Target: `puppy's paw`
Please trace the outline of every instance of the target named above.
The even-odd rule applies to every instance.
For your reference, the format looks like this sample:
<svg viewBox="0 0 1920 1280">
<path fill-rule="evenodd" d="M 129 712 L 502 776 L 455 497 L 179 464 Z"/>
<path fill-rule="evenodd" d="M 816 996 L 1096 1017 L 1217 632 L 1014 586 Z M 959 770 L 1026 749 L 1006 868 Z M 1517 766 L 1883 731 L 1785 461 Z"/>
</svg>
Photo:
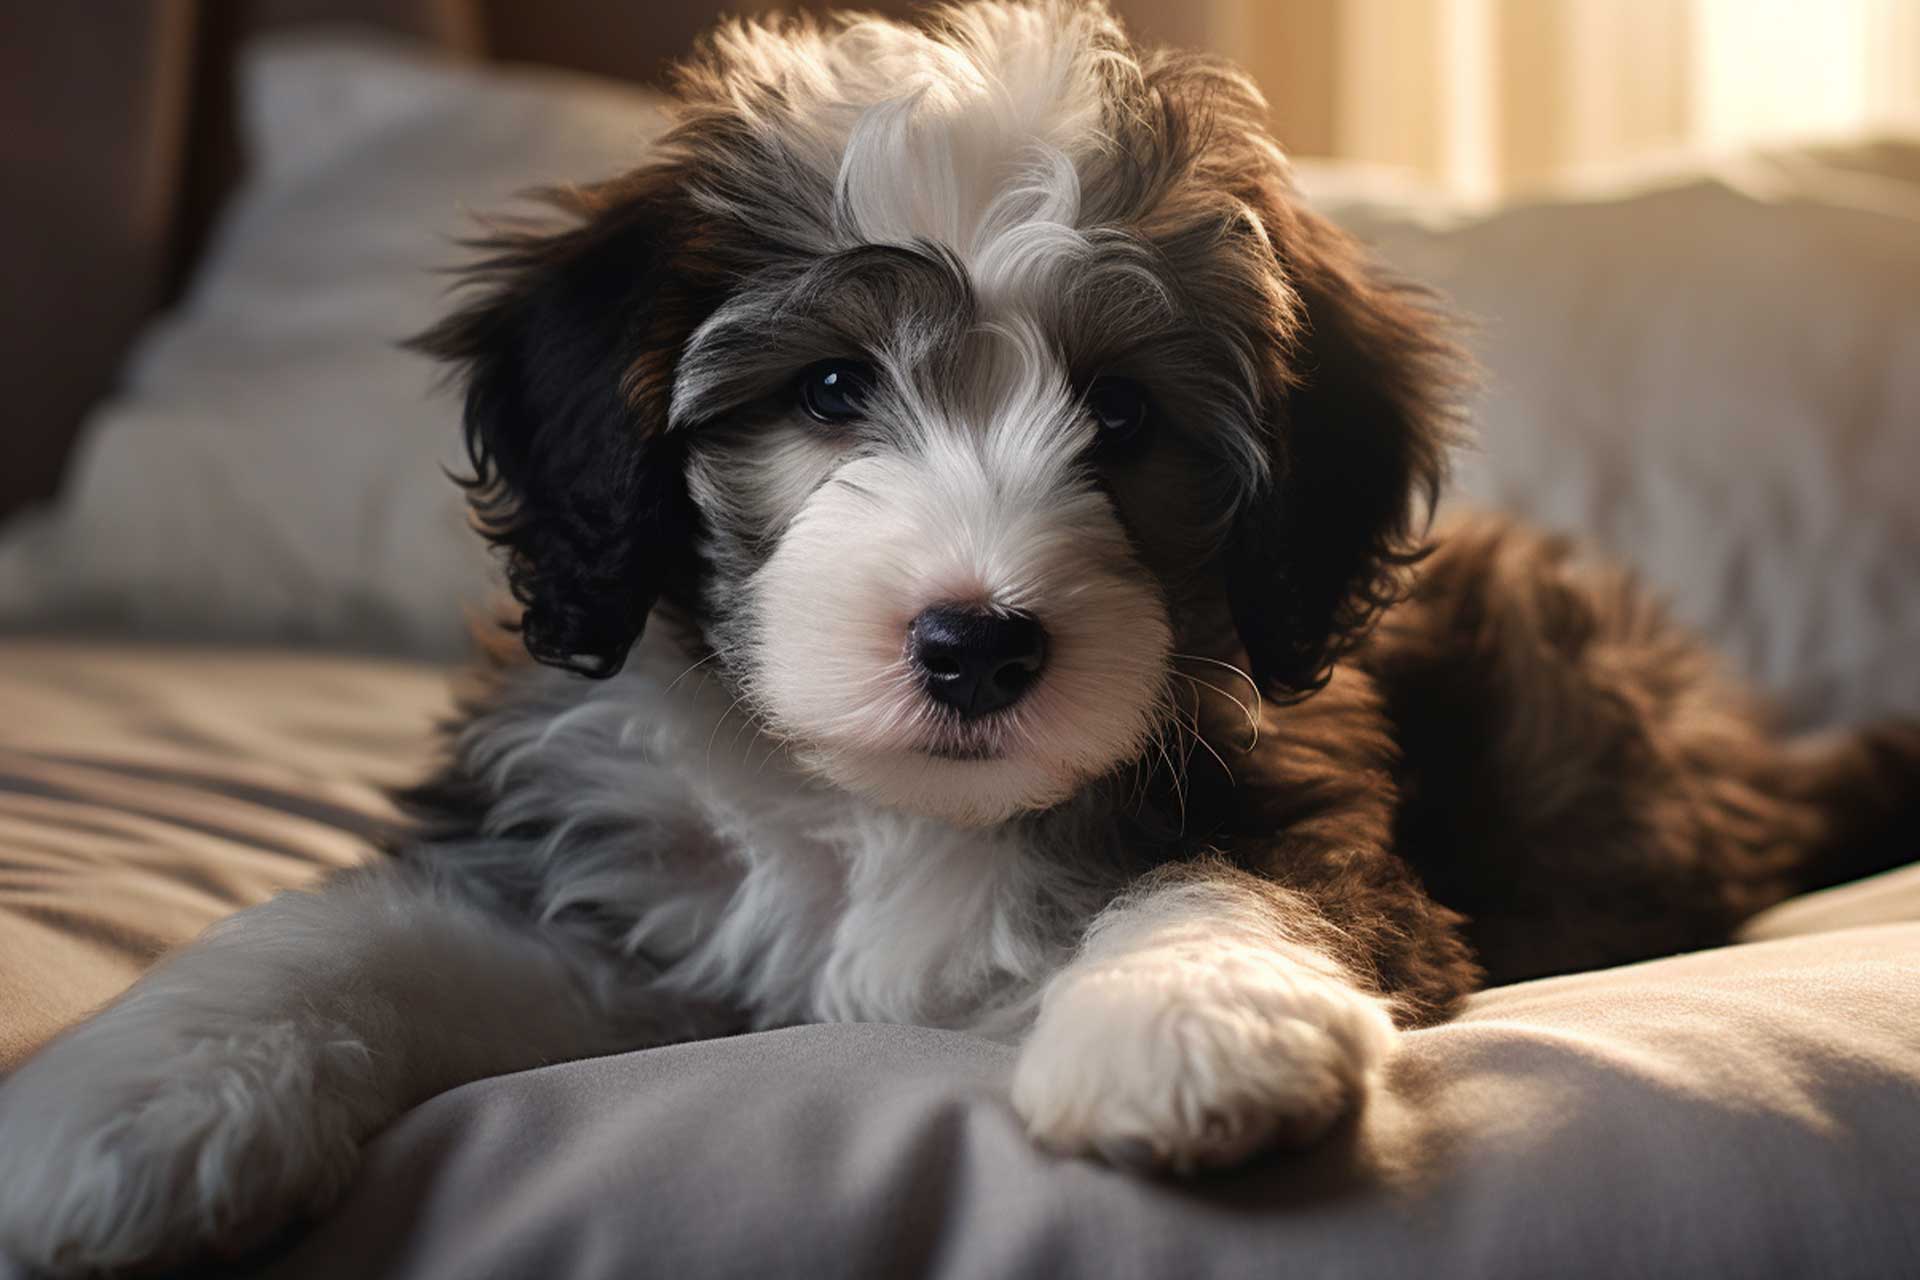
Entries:
<svg viewBox="0 0 1920 1280">
<path fill-rule="evenodd" d="M 340 1091 L 363 1064 L 364 1050 L 351 1042 L 316 1040 L 311 1030 L 287 1026 L 234 1028 L 228 1036 L 185 1035 L 110 1012 L 27 1062 L 0 1090 L 0 1250 L 42 1271 L 61 1275 L 172 1264 L 207 1254 L 230 1254 L 257 1243 L 297 1215 L 324 1205 L 344 1186 L 356 1164 L 359 1116 Z"/>
<path fill-rule="evenodd" d="M 1013 1103 L 1038 1143 L 1063 1153 L 1099 1155 L 1116 1164 L 1187 1171 L 1235 1164 L 1267 1146 L 1305 1147 L 1319 1140 L 1359 1101 L 1369 1080 L 1398 1039 L 1383 1002 L 1343 981 L 1330 966 L 1312 966 L 1281 955 L 1250 951 L 1206 958 L 1149 952 L 1068 969 L 1049 990 L 1033 1033 L 1022 1051 L 1013 1082 Z"/>
</svg>

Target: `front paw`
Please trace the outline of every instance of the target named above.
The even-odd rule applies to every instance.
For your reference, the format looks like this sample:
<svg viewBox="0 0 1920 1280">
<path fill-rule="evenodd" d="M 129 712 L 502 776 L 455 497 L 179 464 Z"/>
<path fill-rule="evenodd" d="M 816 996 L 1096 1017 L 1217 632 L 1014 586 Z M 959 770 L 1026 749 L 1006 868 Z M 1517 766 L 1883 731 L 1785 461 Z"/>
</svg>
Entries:
<svg viewBox="0 0 1920 1280">
<path fill-rule="evenodd" d="M 50 1047 L 0 1087 L 0 1249 L 40 1270 L 62 1274 L 165 1265 L 212 1253 L 231 1254 L 260 1241 L 296 1215 L 323 1205 L 343 1187 L 355 1165 L 359 1119 L 344 1086 L 364 1069 L 364 1048 L 350 1041 L 314 1038 L 313 1029 L 288 1025 L 236 1028 L 228 1035 L 190 1035 L 116 1016 L 117 1010 Z"/>
<path fill-rule="evenodd" d="M 1267 1146 L 1305 1147 L 1319 1140 L 1354 1106 L 1398 1039 L 1383 1001 L 1348 984 L 1331 969 L 1268 953 L 1250 952 L 1196 964 L 1190 956 L 1144 954 L 1068 969 L 1049 990 L 1013 1078 L 1013 1102 L 1035 1140 L 1063 1153 L 1098 1155 L 1116 1163 L 1186 1171 L 1235 1164 Z"/>
</svg>

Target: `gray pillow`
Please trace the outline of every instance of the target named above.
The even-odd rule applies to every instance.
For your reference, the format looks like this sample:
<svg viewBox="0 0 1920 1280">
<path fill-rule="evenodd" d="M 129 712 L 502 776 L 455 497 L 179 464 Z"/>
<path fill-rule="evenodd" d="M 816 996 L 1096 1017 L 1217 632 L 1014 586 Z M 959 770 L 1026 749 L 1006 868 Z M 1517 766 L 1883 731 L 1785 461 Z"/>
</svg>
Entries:
<svg viewBox="0 0 1920 1280">
<path fill-rule="evenodd" d="M 0 627 L 43 629 L 84 625 L 201 640 L 298 641 L 440 656 L 464 649 L 464 611 L 489 594 L 492 569 L 442 468 L 464 469 L 457 396 L 434 393 L 435 368 L 397 346 L 448 307 L 446 268 L 466 256 L 453 241 L 530 186 L 605 177 L 635 165 L 664 124 L 656 96 L 574 76 L 479 70 L 385 40 L 303 36 L 260 44 L 244 58 L 242 116 L 254 170 L 223 221 L 189 297 L 140 342 L 118 392 L 87 423 L 62 504 L 11 528 L 0 542 Z"/>
<path fill-rule="evenodd" d="M 1631 565 L 1805 726 L 1920 709 L 1920 507 L 1910 497 L 1920 452 L 1920 142 L 1749 157 L 1703 169 L 1660 173 L 1472 216 L 1402 197 L 1388 202 L 1323 182 L 1337 212 L 1405 273 L 1443 289 L 1469 318 L 1486 383 L 1476 420 L 1482 446 L 1461 458 L 1460 498 L 1588 537 Z"/>
<path fill-rule="evenodd" d="M 1920 1148 L 1920 923 L 1773 941 L 1483 993 L 1458 1023 L 1412 1034 L 1375 1105 L 1324 1149 L 1192 1183 L 1149 1180 L 1043 1154 L 1028 1144 L 1005 1098 L 1013 1051 L 964 1035 L 890 1026 L 808 1027 L 567 1064 L 470 1085 L 422 1105 L 377 1141 L 344 1205 L 259 1274 L 274 1280 L 345 1275 L 435 1280 L 660 1276 L 1219 1277 L 1257 1276 L 1456 1277 L 1786 1276 L 1879 1277 L 1920 1274 L 1920 1216 L 1912 1213 L 1913 1153 Z"/>
</svg>

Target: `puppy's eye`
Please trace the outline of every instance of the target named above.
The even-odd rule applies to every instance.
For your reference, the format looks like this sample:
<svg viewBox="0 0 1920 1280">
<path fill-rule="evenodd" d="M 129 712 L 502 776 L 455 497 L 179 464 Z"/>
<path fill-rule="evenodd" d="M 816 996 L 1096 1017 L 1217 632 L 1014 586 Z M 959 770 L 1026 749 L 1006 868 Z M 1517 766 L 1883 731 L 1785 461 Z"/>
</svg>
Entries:
<svg viewBox="0 0 1920 1280">
<path fill-rule="evenodd" d="M 810 416 L 823 423 L 837 423 L 856 419 L 862 415 L 873 385 L 874 373 L 869 365 L 854 360 L 837 359 L 818 362 L 802 372 L 797 383 L 797 395 L 801 405 Z"/>
<path fill-rule="evenodd" d="M 1119 447 L 1142 438 L 1149 416 L 1149 403 L 1144 388 L 1129 378 L 1109 376 L 1096 379 L 1086 392 L 1085 403 L 1098 428 L 1097 445 L 1102 448 Z"/>
</svg>

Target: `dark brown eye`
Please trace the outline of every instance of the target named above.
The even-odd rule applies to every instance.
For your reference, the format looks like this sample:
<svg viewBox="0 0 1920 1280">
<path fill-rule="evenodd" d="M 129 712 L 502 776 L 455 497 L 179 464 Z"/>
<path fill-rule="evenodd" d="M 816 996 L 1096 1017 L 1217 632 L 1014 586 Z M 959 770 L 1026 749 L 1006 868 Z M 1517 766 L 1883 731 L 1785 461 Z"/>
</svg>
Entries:
<svg viewBox="0 0 1920 1280">
<path fill-rule="evenodd" d="M 1118 448 L 1143 439 L 1149 416 L 1149 402 L 1144 389 L 1136 382 L 1125 377 L 1110 376 L 1096 379 L 1086 392 L 1085 403 L 1099 430 L 1097 442 L 1099 448 Z"/>
<path fill-rule="evenodd" d="M 872 389 L 874 375 L 871 366 L 855 360 L 836 359 L 819 362 L 802 371 L 796 384 L 796 393 L 801 405 L 810 416 L 823 423 L 840 423 L 859 418 L 865 412 L 865 402 Z"/>
</svg>

